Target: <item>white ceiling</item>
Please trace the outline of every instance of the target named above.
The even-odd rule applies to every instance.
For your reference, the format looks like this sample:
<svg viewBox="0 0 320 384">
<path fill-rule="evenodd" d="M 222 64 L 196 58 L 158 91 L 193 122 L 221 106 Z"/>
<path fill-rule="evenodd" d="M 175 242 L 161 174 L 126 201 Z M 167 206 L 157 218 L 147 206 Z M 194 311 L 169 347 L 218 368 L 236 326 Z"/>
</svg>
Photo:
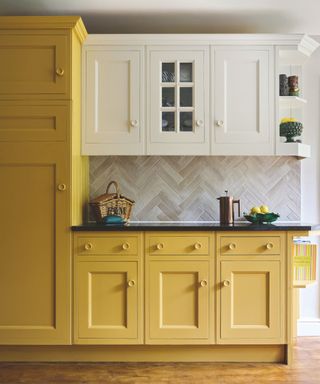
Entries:
<svg viewBox="0 0 320 384">
<path fill-rule="evenodd" d="M 70 14 L 79 15 L 83 18 L 89 33 L 226 33 L 264 33 L 308 33 L 312 35 L 320 35 L 320 0 L 315 0 L 0 0 L 0 15 L 51 15 Z"/>
</svg>

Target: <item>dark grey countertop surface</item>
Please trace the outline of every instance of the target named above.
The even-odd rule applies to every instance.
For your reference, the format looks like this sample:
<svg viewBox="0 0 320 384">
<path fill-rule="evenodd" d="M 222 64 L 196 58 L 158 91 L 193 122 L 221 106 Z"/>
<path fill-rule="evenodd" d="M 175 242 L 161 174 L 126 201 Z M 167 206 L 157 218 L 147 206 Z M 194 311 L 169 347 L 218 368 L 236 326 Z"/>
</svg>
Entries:
<svg viewBox="0 0 320 384">
<path fill-rule="evenodd" d="M 144 222 L 131 222 L 124 225 L 87 223 L 82 225 L 72 226 L 72 231 L 303 231 L 320 230 L 320 225 L 318 224 L 298 223 L 294 222 L 267 224 L 261 224 L 259 225 L 246 222 L 238 222 L 231 225 L 227 225 L 214 222 Z"/>
</svg>

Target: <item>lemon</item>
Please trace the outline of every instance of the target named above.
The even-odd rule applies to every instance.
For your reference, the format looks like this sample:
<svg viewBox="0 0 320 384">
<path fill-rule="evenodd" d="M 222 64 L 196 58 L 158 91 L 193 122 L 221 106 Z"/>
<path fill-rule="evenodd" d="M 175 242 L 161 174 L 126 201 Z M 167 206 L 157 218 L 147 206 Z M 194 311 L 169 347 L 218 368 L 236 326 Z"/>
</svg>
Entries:
<svg viewBox="0 0 320 384">
<path fill-rule="evenodd" d="M 251 208 L 251 214 L 261 213 L 261 211 L 260 207 L 256 206 L 256 207 Z"/>
<path fill-rule="evenodd" d="M 298 121 L 294 118 L 288 118 L 286 117 L 281 119 L 281 123 L 291 122 L 295 122 Z"/>
<path fill-rule="evenodd" d="M 261 205 L 260 208 L 261 213 L 268 213 L 269 211 L 269 210 L 268 206 L 264 205 Z"/>
</svg>

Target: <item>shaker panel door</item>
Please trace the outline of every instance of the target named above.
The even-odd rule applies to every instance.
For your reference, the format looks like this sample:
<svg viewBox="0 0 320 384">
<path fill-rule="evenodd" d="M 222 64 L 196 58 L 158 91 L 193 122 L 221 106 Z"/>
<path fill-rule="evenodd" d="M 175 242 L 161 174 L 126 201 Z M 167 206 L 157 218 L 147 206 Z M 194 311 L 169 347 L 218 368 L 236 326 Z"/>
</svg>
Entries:
<svg viewBox="0 0 320 384">
<path fill-rule="evenodd" d="M 0 344 L 39 344 L 43 345 L 54 344 L 70 344 L 70 319 L 71 241 L 69 207 L 68 158 L 64 155 L 68 147 L 64 144 L 20 144 L 0 143 L 0 177 L 1 183 L 0 194 L 2 219 L 0 223 L 1 240 L 0 245 L 0 309 Z"/>
<path fill-rule="evenodd" d="M 70 42 L 67 35 L 59 34 L 46 34 L 37 34 L 24 35 L 14 34 L 11 35 L 5 34 L 0 35 L 0 98 L 5 99 L 32 97 L 59 98 L 69 98 L 70 92 L 70 60 L 67 54 Z"/>
<path fill-rule="evenodd" d="M 138 276 L 138 261 L 76 261 L 76 283 L 75 287 L 76 301 L 76 318 L 75 341 L 79 344 L 134 344 L 138 343 L 138 315 L 139 311 L 138 302 L 138 292 L 140 282 Z"/>
<path fill-rule="evenodd" d="M 165 343 L 170 344 L 195 343 L 208 343 L 209 334 L 208 330 L 209 302 L 209 262 L 205 261 L 150 261 L 148 264 L 148 280 L 147 303 L 148 307 L 147 316 L 148 329 L 147 342 L 149 344 Z"/>
<path fill-rule="evenodd" d="M 104 47 L 94 50 L 88 49 L 85 54 L 84 105 L 83 154 L 96 155 L 102 154 L 113 155 L 143 154 L 143 83 L 142 79 L 143 61 L 143 51 L 141 47 Z"/>
<path fill-rule="evenodd" d="M 212 49 L 212 65 L 214 97 L 212 103 L 213 107 L 213 139 L 212 146 L 213 154 L 230 154 L 235 155 L 248 154 L 274 154 L 274 148 L 274 119 L 273 112 L 274 108 L 273 81 L 273 53 L 270 47 L 221 47 Z"/>
<path fill-rule="evenodd" d="M 276 344 L 281 342 L 281 320 L 282 316 L 281 301 L 280 264 L 280 260 L 268 261 L 229 261 L 225 260 L 220 262 L 220 282 L 219 286 L 220 302 L 220 338 L 219 342 L 222 344 L 243 344 L 272 343 Z"/>
</svg>

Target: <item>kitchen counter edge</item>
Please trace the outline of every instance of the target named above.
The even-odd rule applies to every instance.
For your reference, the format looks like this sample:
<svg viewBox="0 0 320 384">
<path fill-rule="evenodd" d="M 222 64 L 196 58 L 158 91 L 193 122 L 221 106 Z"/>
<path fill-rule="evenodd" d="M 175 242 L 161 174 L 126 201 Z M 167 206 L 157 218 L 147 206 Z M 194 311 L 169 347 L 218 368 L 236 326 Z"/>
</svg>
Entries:
<svg viewBox="0 0 320 384">
<path fill-rule="evenodd" d="M 291 223 L 267 224 L 255 225 L 257 224 L 240 223 L 236 223 L 232 225 L 227 225 L 216 223 L 148 223 L 142 222 L 136 223 L 137 222 L 123 225 L 99 224 L 93 223 L 71 226 L 72 231 L 78 232 L 85 231 L 320 231 L 320 224 Z"/>
</svg>

